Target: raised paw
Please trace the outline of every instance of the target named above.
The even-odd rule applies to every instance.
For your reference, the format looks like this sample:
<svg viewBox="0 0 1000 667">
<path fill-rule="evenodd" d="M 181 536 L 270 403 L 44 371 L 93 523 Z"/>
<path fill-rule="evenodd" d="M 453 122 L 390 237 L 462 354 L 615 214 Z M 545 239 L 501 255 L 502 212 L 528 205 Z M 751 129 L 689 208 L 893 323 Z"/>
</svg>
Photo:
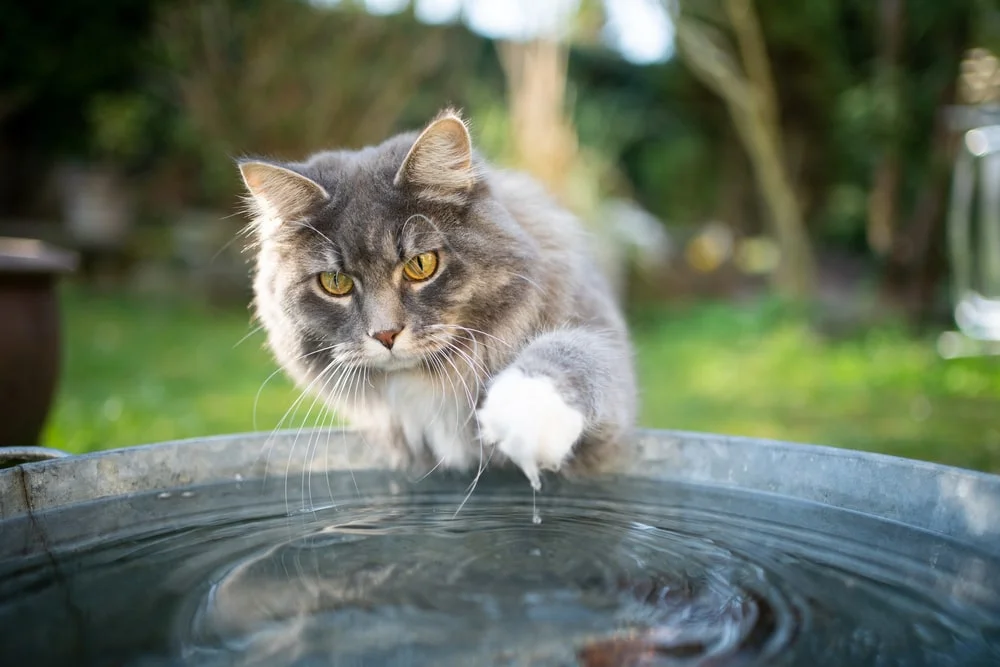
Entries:
<svg viewBox="0 0 1000 667">
<path fill-rule="evenodd" d="M 488 391 L 482 406 L 477 413 L 481 438 L 486 442 L 496 444 L 500 451 L 521 468 L 535 490 L 540 489 L 539 471 L 545 469 L 556 471 L 564 464 L 584 429 L 584 415 L 566 403 L 557 390 L 552 380 L 544 376 L 530 377 L 515 369 L 508 369 L 498 376 Z"/>
</svg>

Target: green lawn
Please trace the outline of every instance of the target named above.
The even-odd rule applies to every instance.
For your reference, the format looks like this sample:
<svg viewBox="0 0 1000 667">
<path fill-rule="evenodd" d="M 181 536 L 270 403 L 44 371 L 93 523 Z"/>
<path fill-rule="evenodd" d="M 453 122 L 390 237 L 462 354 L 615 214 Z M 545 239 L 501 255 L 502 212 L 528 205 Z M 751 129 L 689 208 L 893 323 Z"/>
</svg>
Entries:
<svg viewBox="0 0 1000 667">
<path fill-rule="evenodd" d="M 847 340 L 825 341 L 810 331 L 804 320 L 766 301 L 749 306 L 707 305 L 643 314 L 635 320 L 634 336 L 643 391 L 643 425 L 758 436 L 871 450 L 1000 472 L 1000 363 L 997 359 L 941 360 L 935 353 L 932 338 L 916 339 L 887 326 Z M 66 352 L 59 398 L 44 439 L 46 445 L 79 452 L 194 436 L 274 428 L 297 395 L 281 374 L 270 377 L 275 368 L 263 346 L 263 333 L 252 333 L 248 312 L 240 308 L 218 310 L 182 300 L 151 300 L 133 296 L 105 296 L 73 289 L 64 294 Z M 286 426 L 301 425 L 311 398 Z"/>
</svg>

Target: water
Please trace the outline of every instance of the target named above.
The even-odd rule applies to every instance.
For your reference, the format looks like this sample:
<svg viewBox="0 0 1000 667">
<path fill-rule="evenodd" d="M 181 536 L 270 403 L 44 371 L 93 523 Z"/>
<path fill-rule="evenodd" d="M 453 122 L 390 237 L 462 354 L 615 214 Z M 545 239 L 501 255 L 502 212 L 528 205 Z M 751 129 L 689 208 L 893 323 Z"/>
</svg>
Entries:
<svg viewBox="0 0 1000 667">
<path fill-rule="evenodd" d="M 1000 555 L 870 516 L 765 494 L 709 486 L 624 479 L 552 483 L 536 498 L 518 475 L 487 474 L 456 518 L 466 480 L 431 477 L 414 484 L 375 473 L 294 480 L 244 481 L 108 500 L 0 524 L 0 665 L 111 665 L 132 667 L 270 665 L 455 665 L 582 665 L 589 667 L 640 665 L 878 665 L 1000 665 Z M 49 553 L 24 556 L 42 538 Z"/>
</svg>

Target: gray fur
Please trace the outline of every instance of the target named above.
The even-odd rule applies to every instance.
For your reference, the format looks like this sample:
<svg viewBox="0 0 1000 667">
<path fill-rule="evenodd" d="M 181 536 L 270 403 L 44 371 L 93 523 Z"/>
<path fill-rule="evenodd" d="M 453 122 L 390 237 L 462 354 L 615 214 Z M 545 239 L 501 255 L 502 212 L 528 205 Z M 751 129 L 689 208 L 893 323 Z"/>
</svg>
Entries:
<svg viewBox="0 0 1000 667">
<path fill-rule="evenodd" d="M 493 377 L 512 364 L 526 374 L 550 376 L 566 402 L 584 414 L 587 427 L 573 450 L 572 469 L 601 469 L 619 455 L 635 416 L 635 381 L 626 326 L 605 279 L 587 249 L 587 239 L 576 219 L 553 201 L 536 182 L 525 175 L 493 168 L 473 152 L 453 123 L 458 117 L 446 112 L 447 132 L 435 137 L 434 122 L 421 134 L 405 133 L 363 150 L 321 152 L 300 163 L 253 162 L 254 180 L 247 179 L 253 218 L 251 229 L 256 244 L 255 309 L 278 361 L 300 386 L 321 394 L 330 407 L 367 432 L 370 445 L 385 448 L 387 462 L 397 465 L 427 462 L 463 469 L 481 460 L 474 413 Z M 420 285 L 403 280 L 399 267 L 409 256 L 438 249 L 441 263 L 435 276 Z M 292 171 L 318 186 L 307 207 L 289 200 L 288 179 L 261 177 L 261 163 Z M 349 297 L 331 297 L 318 288 L 317 273 L 336 270 L 354 277 L 357 288 Z M 370 332 L 404 327 L 391 354 L 373 343 Z M 427 182 L 436 168 L 447 170 L 438 184 Z"/>
</svg>

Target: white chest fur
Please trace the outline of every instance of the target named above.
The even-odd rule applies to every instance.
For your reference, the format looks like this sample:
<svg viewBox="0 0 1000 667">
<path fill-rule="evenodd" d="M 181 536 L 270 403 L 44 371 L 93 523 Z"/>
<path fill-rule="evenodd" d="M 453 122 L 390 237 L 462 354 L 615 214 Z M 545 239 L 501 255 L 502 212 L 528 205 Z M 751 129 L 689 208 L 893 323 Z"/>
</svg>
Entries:
<svg viewBox="0 0 1000 667">
<path fill-rule="evenodd" d="M 478 460 L 478 447 L 475 443 L 476 420 L 473 407 L 469 403 L 469 397 L 462 386 L 450 386 L 418 373 L 397 373 L 386 378 L 384 396 L 394 421 L 398 422 L 408 446 L 415 452 L 427 446 L 436 461 L 440 461 L 443 468 L 466 468 Z"/>
</svg>

